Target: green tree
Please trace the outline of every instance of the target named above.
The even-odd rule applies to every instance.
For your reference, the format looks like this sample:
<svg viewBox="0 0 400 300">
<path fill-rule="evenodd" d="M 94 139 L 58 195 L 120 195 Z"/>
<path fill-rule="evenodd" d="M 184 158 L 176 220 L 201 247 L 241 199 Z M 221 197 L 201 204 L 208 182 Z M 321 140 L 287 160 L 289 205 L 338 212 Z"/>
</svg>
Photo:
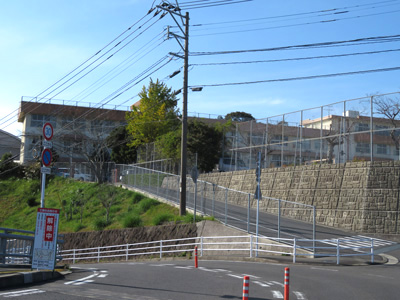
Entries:
<svg viewBox="0 0 400 300">
<path fill-rule="evenodd" d="M 244 122 L 254 120 L 256 119 L 250 114 L 245 112 L 241 112 L 237 111 L 238 112 L 232 112 L 228 114 L 225 116 L 225 120 L 231 120 L 237 122 Z"/>
<path fill-rule="evenodd" d="M 188 150 L 193 156 L 196 152 L 198 155 L 198 167 L 201 171 L 206 172 L 212 171 L 215 165 L 218 161 L 221 154 L 221 147 L 222 143 L 223 135 L 221 128 L 214 126 L 210 126 L 202 122 L 192 121 L 188 123 Z"/>
<path fill-rule="evenodd" d="M 22 177 L 23 175 L 23 168 L 19 165 L 18 164 L 13 162 L 14 156 L 10 153 L 5 153 L 0 160 L 0 179 L 4 179 L 12 177 Z"/>
<path fill-rule="evenodd" d="M 127 164 L 135 162 L 137 157 L 137 151 L 136 147 L 132 147 L 128 146 L 131 139 L 131 137 L 128 132 L 126 126 L 120 126 L 113 130 L 107 138 L 107 143 L 112 150 L 111 155 L 111 160 L 118 164 Z"/>
<path fill-rule="evenodd" d="M 148 89 L 144 86 L 142 90 L 139 94 L 140 100 L 137 105 L 133 105 L 131 113 L 127 113 L 127 129 L 131 137 L 131 141 L 129 142 L 129 146 L 136 147 L 143 144 L 154 142 L 161 136 L 176 128 L 177 124 L 179 123 L 178 114 L 178 110 L 176 109 L 177 101 L 175 96 L 165 84 L 158 81 L 154 82 L 151 79 Z"/>
</svg>

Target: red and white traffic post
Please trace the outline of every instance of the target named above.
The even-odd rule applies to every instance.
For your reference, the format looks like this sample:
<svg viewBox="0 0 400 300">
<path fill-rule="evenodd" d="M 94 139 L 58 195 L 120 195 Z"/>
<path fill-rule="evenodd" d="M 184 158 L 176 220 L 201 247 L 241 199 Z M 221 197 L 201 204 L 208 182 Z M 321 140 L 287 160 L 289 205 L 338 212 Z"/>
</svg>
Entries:
<svg viewBox="0 0 400 300">
<path fill-rule="evenodd" d="M 242 300 L 248 300 L 249 298 L 249 280 L 250 280 L 249 276 L 244 276 L 243 287 L 243 296 Z"/>
<path fill-rule="evenodd" d="M 198 250 L 196 245 L 195 247 L 195 251 L 194 249 L 195 255 L 195 268 L 198 268 Z"/>
<path fill-rule="evenodd" d="M 284 300 L 289 300 L 289 271 L 290 271 L 288 267 L 285 268 L 284 283 Z"/>
</svg>

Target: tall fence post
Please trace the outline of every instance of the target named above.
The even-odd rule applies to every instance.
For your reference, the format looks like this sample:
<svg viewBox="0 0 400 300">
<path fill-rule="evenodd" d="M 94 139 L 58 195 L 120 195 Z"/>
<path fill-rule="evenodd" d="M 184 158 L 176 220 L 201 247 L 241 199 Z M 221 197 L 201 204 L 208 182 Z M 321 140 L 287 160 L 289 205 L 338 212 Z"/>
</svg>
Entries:
<svg viewBox="0 0 400 300">
<path fill-rule="evenodd" d="M 249 246 L 250 250 L 250 258 L 254 257 L 253 256 L 253 235 L 250 235 L 250 248 Z"/>
<path fill-rule="evenodd" d="M 250 203 L 251 195 L 249 192 L 248 197 L 248 202 L 247 217 L 247 233 L 251 232 L 250 231 Z"/>
<path fill-rule="evenodd" d="M 340 263 L 340 241 L 341 240 L 337 239 L 337 265 L 341 264 Z"/>
<path fill-rule="evenodd" d="M 297 247 L 296 238 L 294 238 L 293 241 L 293 263 L 296 263 L 296 256 L 297 252 L 296 254 Z"/>
<path fill-rule="evenodd" d="M 200 240 L 201 242 L 200 255 L 202 258 L 203 254 L 203 236 L 202 235 Z"/>
<path fill-rule="evenodd" d="M 129 251 L 129 244 L 127 244 L 126 247 L 126 261 L 128 261 Z"/>
<path fill-rule="evenodd" d="M 77 250 L 73 249 L 73 264 L 75 264 L 75 251 Z"/>
<path fill-rule="evenodd" d="M 162 258 L 162 252 L 163 246 L 163 242 L 164 241 L 160 240 L 160 258 Z"/>
<path fill-rule="evenodd" d="M 100 247 L 98 247 L 98 250 L 97 253 L 98 251 L 97 255 L 98 253 L 97 258 L 97 262 L 101 261 L 100 260 Z"/>
<path fill-rule="evenodd" d="M 371 238 L 371 262 L 373 265 L 374 261 L 374 240 L 375 239 Z"/>
<path fill-rule="evenodd" d="M 225 225 L 227 225 L 227 216 L 228 210 L 227 206 L 228 192 L 228 188 L 226 188 L 225 197 Z"/>
<path fill-rule="evenodd" d="M 315 250 L 316 246 L 316 208 L 317 207 L 313 206 L 313 253 L 315 256 L 316 248 Z"/>
<path fill-rule="evenodd" d="M 281 221 L 281 199 L 279 199 L 278 202 L 278 239 L 280 239 L 280 235 L 281 227 L 280 229 Z"/>
<path fill-rule="evenodd" d="M 213 183 L 212 185 L 213 187 L 213 193 L 212 208 L 212 216 L 216 215 L 215 214 L 215 196 L 216 190 L 215 192 L 217 185 Z"/>
</svg>

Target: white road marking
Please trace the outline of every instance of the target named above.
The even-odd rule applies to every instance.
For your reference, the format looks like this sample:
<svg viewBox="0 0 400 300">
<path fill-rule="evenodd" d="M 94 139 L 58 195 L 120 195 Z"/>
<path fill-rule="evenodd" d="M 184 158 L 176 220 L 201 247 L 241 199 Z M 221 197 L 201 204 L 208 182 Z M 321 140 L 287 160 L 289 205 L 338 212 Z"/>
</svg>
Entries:
<svg viewBox="0 0 400 300">
<path fill-rule="evenodd" d="M 318 270 L 329 271 L 334 272 L 338 272 L 338 270 L 325 268 L 317 267 L 313 267 L 310 269 Z"/>
<path fill-rule="evenodd" d="M 298 300 L 306 300 L 306 299 L 303 293 L 295 291 L 293 293 L 295 294 Z"/>
<path fill-rule="evenodd" d="M 176 266 L 173 268 L 182 269 L 192 269 L 195 267 L 189 266 Z"/>
<path fill-rule="evenodd" d="M 229 276 L 236 278 L 243 279 L 243 277 L 238 275 L 230 274 L 226 274 Z"/>
<path fill-rule="evenodd" d="M 98 273 L 96 273 L 94 274 L 77 280 L 71 281 L 64 283 L 66 285 L 71 285 L 69 284 L 75 285 L 79 284 L 86 283 L 88 279 L 92 278 L 98 275 Z"/>
<path fill-rule="evenodd" d="M 273 297 L 273 298 L 282 299 L 284 298 L 281 292 L 279 291 L 272 291 Z"/>
<path fill-rule="evenodd" d="M 251 278 L 256 279 L 260 279 L 260 277 L 252 275 L 246 274 L 242 274 L 243 278 L 245 276 L 249 276 Z"/>
<path fill-rule="evenodd" d="M 108 274 L 101 274 L 97 277 L 100 278 L 104 278 L 108 276 Z"/>
<path fill-rule="evenodd" d="M 94 282 L 94 280 L 84 280 L 86 281 L 81 281 L 77 283 L 72 284 L 74 285 L 77 286 L 75 285 L 80 285 L 88 283 Z"/>
<path fill-rule="evenodd" d="M 152 264 L 150 266 L 157 267 L 172 266 L 176 266 L 173 264 Z"/>
<path fill-rule="evenodd" d="M 211 270 L 213 269 L 208 269 L 203 267 L 199 267 L 199 269 L 204 271 L 209 272 L 217 273 L 219 271 Z"/>
<path fill-rule="evenodd" d="M 254 283 L 260 285 L 262 287 L 270 287 L 270 285 L 269 284 L 258 281 L 254 281 Z"/>
<path fill-rule="evenodd" d="M 271 281 L 271 283 L 284 287 L 284 284 L 281 283 L 276 281 Z"/>
<path fill-rule="evenodd" d="M 24 290 L 13 292 L 1 293 L 0 296 L 5 297 L 3 298 L 16 297 L 28 295 L 42 293 L 46 292 L 41 290 L 35 289 L 30 289 L 28 290 Z"/>
</svg>

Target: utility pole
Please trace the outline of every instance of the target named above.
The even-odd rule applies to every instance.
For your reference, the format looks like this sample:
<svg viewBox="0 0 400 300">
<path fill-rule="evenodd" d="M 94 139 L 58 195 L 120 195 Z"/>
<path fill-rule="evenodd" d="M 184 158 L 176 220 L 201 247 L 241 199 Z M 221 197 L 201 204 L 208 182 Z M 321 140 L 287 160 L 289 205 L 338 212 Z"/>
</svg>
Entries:
<svg viewBox="0 0 400 300">
<path fill-rule="evenodd" d="M 175 53 L 169 53 L 172 55 L 183 59 L 184 61 L 183 95 L 182 124 L 181 147 L 181 157 L 180 180 L 180 215 L 182 216 L 186 214 L 186 194 L 187 186 L 186 182 L 187 166 L 187 134 L 188 128 L 187 119 L 187 115 L 188 107 L 187 109 L 188 97 L 188 77 L 189 35 L 189 14 L 187 11 L 184 17 L 181 13 L 177 13 L 181 10 L 171 5 L 168 5 L 165 3 L 156 7 L 168 12 L 174 20 L 178 26 L 183 36 L 178 35 L 174 33 L 168 31 L 168 39 L 170 35 L 174 37 L 184 52 L 184 55 L 182 56 Z M 180 17 L 185 26 L 184 30 L 174 16 Z M 184 40 L 184 45 L 182 45 L 181 40 Z"/>
</svg>

